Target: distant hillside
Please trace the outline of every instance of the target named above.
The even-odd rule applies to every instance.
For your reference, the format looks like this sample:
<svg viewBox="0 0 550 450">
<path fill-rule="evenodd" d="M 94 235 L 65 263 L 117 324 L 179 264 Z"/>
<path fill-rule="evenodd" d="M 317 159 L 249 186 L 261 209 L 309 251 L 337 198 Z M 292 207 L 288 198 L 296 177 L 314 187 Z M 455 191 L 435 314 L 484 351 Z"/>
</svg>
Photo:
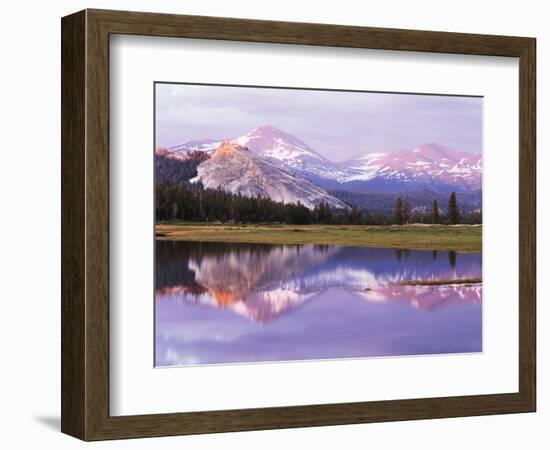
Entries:
<svg viewBox="0 0 550 450">
<path fill-rule="evenodd" d="M 361 193 L 338 190 L 332 190 L 328 192 L 351 206 L 356 206 L 363 212 L 390 214 L 394 211 L 396 201 L 398 197 L 409 200 L 413 209 L 419 209 L 423 208 L 427 211 L 431 210 L 433 200 L 436 199 L 440 210 L 445 211 L 447 207 L 449 196 L 447 193 L 438 193 L 427 190 L 421 190 L 409 192 L 399 192 L 395 193 L 381 192 Z M 482 192 L 480 188 L 472 191 L 457 193 L 457 200 L 459 208 L 462 212 L 467 212 L 482 209 Z"/>
<path fill-rule="evenodd" d="M 181 186 L 189 183 L 189 180 L 197 176 L 197 168 L 199 164 L 210 158 L 209 155 L 203 152 L 189 152 L 184 155 L 175 154 L 164 149 L 157 149 L 155 155 L 155 173 L 156 183 L 177 185 Z"/>
</svg>

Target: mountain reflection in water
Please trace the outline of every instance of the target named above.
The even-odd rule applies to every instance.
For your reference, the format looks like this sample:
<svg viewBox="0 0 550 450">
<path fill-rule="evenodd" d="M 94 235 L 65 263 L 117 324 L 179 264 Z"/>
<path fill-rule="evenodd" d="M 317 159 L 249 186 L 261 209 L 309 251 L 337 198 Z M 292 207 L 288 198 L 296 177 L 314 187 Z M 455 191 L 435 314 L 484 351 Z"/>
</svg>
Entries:
<svg viewBox="0 0 550 450">
<path fill-rule="evenodd" d="M 415 280 L 444 280 L 460 278 L 481 278 L 481 254 L 315 245 L 275 245 L 156 241 L 156 366 L 379 356 L 442 353 L 481 352 L 481 285 L 401 286 L 400 282 Z"/>
</svg>

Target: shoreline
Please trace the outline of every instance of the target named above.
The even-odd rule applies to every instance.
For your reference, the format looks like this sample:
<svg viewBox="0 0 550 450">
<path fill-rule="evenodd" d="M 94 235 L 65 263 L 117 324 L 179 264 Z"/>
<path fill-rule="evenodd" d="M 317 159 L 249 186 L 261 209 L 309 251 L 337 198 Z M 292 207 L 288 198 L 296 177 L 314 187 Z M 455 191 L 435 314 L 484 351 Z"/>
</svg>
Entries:
<svg viewBox="0 0 550 450">
<path fill-rule="evenodd" d="M 405 250 L 418 250 L 472 252 L 482 252 L 482 225 L 430 225 L 426 224 L 410 225 L 297 225 L 275 224 L 241 224 L 237 225 L 194 223 L 174 222 L 155 224 L 155 239 L 160 240 L 264 244 L 303 244 L 334 245 L 376 248 L 391 248 Z"/>
<path fill-rule="evenodd" d="M 482 278 L 473 278 L 471 279 L 458 279 L 436 280 L 415 280 L 407 281 L 399 283 L 400 286 L 430 286 L 453 285 L 475 285 L 482 284 Z"/>
</svg>

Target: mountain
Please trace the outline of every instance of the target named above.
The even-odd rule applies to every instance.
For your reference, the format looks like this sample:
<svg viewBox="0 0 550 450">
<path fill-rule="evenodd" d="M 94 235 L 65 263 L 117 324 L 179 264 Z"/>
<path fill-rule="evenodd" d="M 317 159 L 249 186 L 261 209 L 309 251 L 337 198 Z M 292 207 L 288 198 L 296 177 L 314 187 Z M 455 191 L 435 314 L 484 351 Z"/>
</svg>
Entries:
<svg viewBox="0 0 550 450">
<path fill-rule="evenodd" d="M 198 140 L 190 141 L 170 147 L 168 151 L 174 152 L 185 153 L 191 151 L 198 151 L 202 152 L 211 153 L 224 141 L 222 140 L 204 139 L 202 140 Z"/>
<path fill-rule="evenodd" d="M 437 143 L 424 144 L 415 149 L 392 152 L 369 153 L 341 163 L 331 161 L 321 155 L 301 140 L 270 125 L 264 125 L 242 136 L 225 140 L 231 143 L 247 147 L 254 154 L 271 161 L 286 171 L 306 179 L 324 189 L 345 190 L 352 192 L 408 192 L 420 190 L 429 190 L 437 192 L 466 191 L 482 188 L 482 155 L 456 151 Z M 167 149 L 177 154 L 185 154 L 193 151 L 211 154 L 224 142 L 210 139 L 185 142 Z"/>
<path fill-rule="evenodd" d="M 322 156 L 316 152 L 304 142 L 295 137 L 269 125 L 265 125 L 255 129 L 243 136 L 233 139 L 234 142 L 247 147 L 253 152 L 259 155 L 276 161 L 289 170 L 298 173 L 305 178 L 336 180 L 345 176 L 339 165 Z"/>
<path fill-rule="evenodd" d="M 260 196 L 269 198 L 275 201 L 287 203 L 294 203 L 298 202 L 311 209 L 322 202 L 327 202 L 331 208 L 346 208 L 344 203 L 328 193 L 322 188 L 299 176 L 286 170 L 269 158 L 263 157 L 241 145 L 229 142 L 224 142 L 212 153 L 210 158 L 201 163 L 197 168 L 197 176 L 190 181 L 195 182 L 201 182 L 205 188 L 216 189 L 220 188 L 227 192 L 238 193 L 248 197 Z"/>
<path fill-rule="evenodd" d="M 362 192 L 388 192 L 411 191 L 426 189 L 438 192 L 465 191 L 481 188 L 482 178 L 482 160 L 481 155 L 455 151 L 438 143 L 423 144 L 418 148 L 411 151 L 402 151 L 387 153 L 370 153 L 348 161 L 340 165 L 352 174 L 346 178 L 343 189 Z"/>
<path fill-rule="evenodd" d="M 255 129 L 244 135 L 238 137 L 216 141 L 209 139 L 190 141 L 171 147 L 170 151 L 183 153 L 191 151 L 199 151 L 211 153 L 225 141 L 247 147 L 251 151 L 258 155 L 272 160 L 288 171 L 297 173 L 306 178 L 321 185 L 323 181 L 335 181 L 346 177 L 346 173 L 338 164 L 329 160 L 318 153 L 301 140 L 270 125 L 265 125 Z"/>
</svg>

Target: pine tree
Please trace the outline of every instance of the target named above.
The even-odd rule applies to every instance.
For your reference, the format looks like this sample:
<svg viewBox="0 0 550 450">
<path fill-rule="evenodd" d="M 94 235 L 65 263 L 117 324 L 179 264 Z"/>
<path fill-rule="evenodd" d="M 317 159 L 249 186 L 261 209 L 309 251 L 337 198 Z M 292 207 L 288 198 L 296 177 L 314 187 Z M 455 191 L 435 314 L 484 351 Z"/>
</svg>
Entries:
<svg viewBox="0 0 550 450">
<path fill-rule="evenodd" d="M 359 209 L 354 205 L 351 210 L 350 213 L 350 220 L 351 224 L 357 225 L 361 223 L 362 215 Z"/>
<path fill-rule="evenodd" d="M 174 201 L 172 205 L 172 219 L 176 219 L 178 216 L 178 207 L 177 202 Z"/>
<path fill-rule="evenodd" d="M 459 221 L 459 212 L 457 204 L 456 196 L 456 192 L 452 192 L 449 198 L 448 209 L 448 216 L 449 224 L 453 225 L 458 223 Z"/>
<path fill-rule="evenodd" d="M 403 206 L 403 210 L 402 214 L 403 218 L 403 222 L 404 224 L 408 224 L 410 222 L 411 218 L 411 214 L 412 208 L 411 210 L 411 205 L 408 199 L 405 199 Z"/>
<path fill-rule="evenodd" d="M 401 197 L 397 197 L 396 204 L 394 214 L 394 219 L 396 224 L 398 225 L 402 225 L 403 223 L 403 203 Z"/>
<path fill-rule="evenodd" d="M 433 225 L 434 224 L 439 224 L 439 212 L 438 203 L 436 199 L 434 199 L 432 203 L 432 209 L 431 216 Z"/>
</svg>

